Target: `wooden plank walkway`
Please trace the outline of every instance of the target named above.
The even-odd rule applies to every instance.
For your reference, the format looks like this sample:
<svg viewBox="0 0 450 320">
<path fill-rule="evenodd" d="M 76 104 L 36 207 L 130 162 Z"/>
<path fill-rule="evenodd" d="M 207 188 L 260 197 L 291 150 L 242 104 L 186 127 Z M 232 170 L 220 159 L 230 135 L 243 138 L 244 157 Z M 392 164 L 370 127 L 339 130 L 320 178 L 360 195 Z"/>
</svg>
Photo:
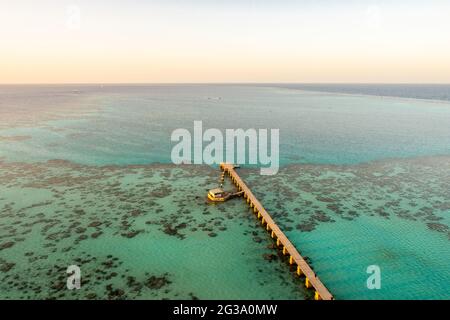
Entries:
<svg viewBox="0 0 450 320">
<path fill-rule="evenodd" d="M 305 260 L 300 254 L 292 243 L 288 239 L 254 195 L 236 172 L 234 164 L 225 163 L 221 163 L 220 168 L 226 173 L 228 173 L 234 184 L 235 184 L 239 191 L 243 191 L 243 195 L 249 205 L 257 215 L 262 224 L 271 235 L 272 239 L 276 239 L 277 246 L 282 247 L 283 253 L 285 255 L 289 255 L 289 261 L 290 265 L 297 264 L 297 273 L 299 276 L 304 275 L 306 288 L 315 288 L 315 300 L 333 300 L 334 298 Z"/>
</svg>

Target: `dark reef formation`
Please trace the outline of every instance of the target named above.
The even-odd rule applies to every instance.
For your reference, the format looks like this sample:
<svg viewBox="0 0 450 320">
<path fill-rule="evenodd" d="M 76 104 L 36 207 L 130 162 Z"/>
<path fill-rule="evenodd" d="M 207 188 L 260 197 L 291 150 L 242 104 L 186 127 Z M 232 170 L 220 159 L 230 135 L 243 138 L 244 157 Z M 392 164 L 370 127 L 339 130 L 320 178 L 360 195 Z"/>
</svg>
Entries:
<svg viewBox="0 0 450 320">
<path fill-rule="evenodd" d="M 107 248 L 95 253 L 85 249 L 87 243 L 91 249 L 117 239 L 124 241 L 138 241 L 152 235 L 183 241 L 194 236 L 212 240 L 230 229 L 230 221 L 237 225 L 247 224 L 250 228 L 244 234 L 251 242 L 264 248 L 261 259 L 280 269 L 280 274 L 285 273 L 284 260 L 276 252 L 272 243 L 258 223 L 241 202 L 234 200 L 224 205 L 206 204 L 204 195 L 217 179 L 219 170 L 204 166 L 175 166 L 169 165 L 127 166 L 84 166 L 61 160 L 33 164 L 0 162 L 0 278 L 2 298 L 81 299 L 198 298 L 199 294 L 177 288 L 174 274 L 148 270 L 131 271 L 126 262 L 110 253 Z M 257 170 L 241 168 L 240 174 L 282 229 L 288 232 L 312 232 L 320 223 L 332 223 L 340 219 L 353 221 L 363 214 L 389 220 L 393 216 L 426 224 L 430 231 L 445 234 L 450 240 L 450 229 L 444 217 L 450 213 L 450 157 L 429 157 L 425 158 L 393 160 L 350 166 L 312 165 L 291 165 L 281 168 L 276 176 L 260 176 Z M 66 267 L 74 263 L 83 265 L 82 291 L 71 291 L 66 288 Z M 11 290 L 21 292 L 20 296 L 8 296 Z M 288 285 L 286 278 L 280 275 L 281 284 Z M 261 286 L 267 284 L 261 279 Z"/>
</svg>

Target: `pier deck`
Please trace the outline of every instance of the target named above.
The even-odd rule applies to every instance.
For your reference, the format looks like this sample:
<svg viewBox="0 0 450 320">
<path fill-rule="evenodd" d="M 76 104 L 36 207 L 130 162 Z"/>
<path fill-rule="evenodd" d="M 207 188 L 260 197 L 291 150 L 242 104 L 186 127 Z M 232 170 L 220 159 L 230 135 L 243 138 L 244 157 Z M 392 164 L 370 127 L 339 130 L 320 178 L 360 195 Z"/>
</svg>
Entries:
<svg viewBox="0 0 450 320">
<path fill-rule="evenodd" d="M 288 239 L 251 191 L 236 172 L 234 164 L 225 163 L 221 163 L 220 167 L 224 172 L 228 174 L 240 192 L 242 190 L 244 198 L 252 209 L 268 232 L 270 232 L 272 238 L 276 240 L 277 246 L 282 248 L 284 255 L 289 255 L 289 264 L 297 266 L 297 273 L 299 276 L 304 275 L 306 288 L 312 288 L 316 291 L 314 296 L 316 300 L 334 300 L 333 295 L 328 290 L 305 260 L 300 254 L 292 243 Z"/>
</svg>

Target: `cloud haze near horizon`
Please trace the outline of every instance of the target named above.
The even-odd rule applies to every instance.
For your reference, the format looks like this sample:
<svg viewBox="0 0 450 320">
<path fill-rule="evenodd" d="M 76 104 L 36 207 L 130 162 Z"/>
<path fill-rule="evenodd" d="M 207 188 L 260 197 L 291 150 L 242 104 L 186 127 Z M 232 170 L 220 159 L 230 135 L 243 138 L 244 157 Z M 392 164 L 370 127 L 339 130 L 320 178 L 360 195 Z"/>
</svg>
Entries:
<svg viewBox="0 0 450 320">
<path fill-rule="evenodd" d="M 385 82 L 450 83 L 450 18 L 450 2 L 441 0 L 421 1 L 338 1 L 282 1 L 266 0 L 222 1 L 190 0 L 148 1 L 26 0 L 8 1 L 0 0 L 0 83 L 115 83 L 140 82 L 149 83 L 210 82 Z"/>
</svg>

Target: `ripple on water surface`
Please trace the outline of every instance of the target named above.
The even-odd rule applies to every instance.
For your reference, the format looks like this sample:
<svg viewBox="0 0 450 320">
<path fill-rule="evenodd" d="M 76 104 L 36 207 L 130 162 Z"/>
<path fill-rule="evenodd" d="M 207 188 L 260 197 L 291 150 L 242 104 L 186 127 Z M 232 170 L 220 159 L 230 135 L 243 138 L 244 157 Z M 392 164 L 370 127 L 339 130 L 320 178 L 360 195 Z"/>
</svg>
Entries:
<svg viewBox="0 0 450 320">
<path fill-rule="evenodd" d="M 262 201 L 291 240 L 307 258 L 317 273 L 337 299 L 448 299 L 450 295 L 450 228 L 450 157 L 429 157 L 413 159 L 390 160 L 351 166 L 293 165 L 283 168 L 277 176 L 261 177 L 250 170 L 241 171 L 257 196 Z M 380 290 L 368 290 L 366 283 L 368 276 L 366 270 L 369 265 L 378 265 L 381 269 L 381 280 L 382 286 Z"/>
</svg>

